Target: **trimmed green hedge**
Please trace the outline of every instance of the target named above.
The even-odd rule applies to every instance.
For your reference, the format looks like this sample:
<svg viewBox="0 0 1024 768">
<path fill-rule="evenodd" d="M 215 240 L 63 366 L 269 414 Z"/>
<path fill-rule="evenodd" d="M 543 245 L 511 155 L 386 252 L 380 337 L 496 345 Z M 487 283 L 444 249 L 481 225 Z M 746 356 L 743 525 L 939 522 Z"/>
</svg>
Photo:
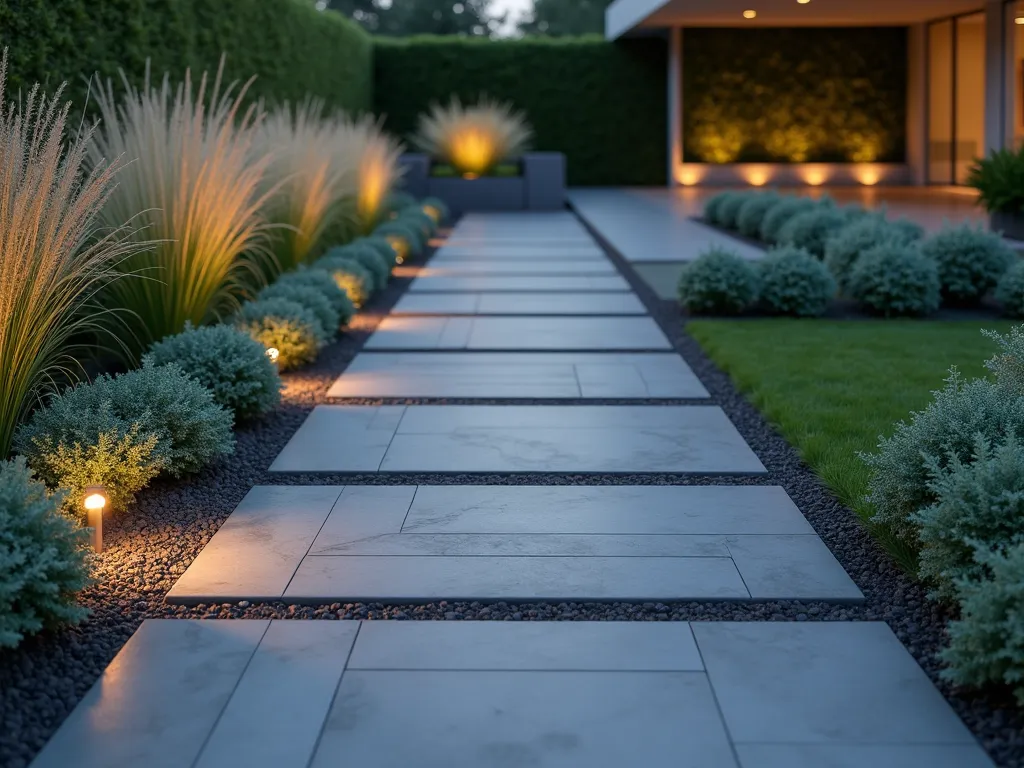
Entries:
<svg viewBox="0 0 1024 768">
<path fill-rule="evenodd" d="M 592 36 L 576 38 L 503 40 L 433 37 L 416 37 L 398 41 L 375 39 L 375 111 L 387 115 L 387 127 L 403 138 L 415 130 L 417 116 L 433 101 L 446 102 L 453 93 L 470 102 L 482 94 L 510 102 L 525 112 L 535 132 L 533 149 L 565 152 L 570 185 L 664 185 L 667 171 L 666 123 L 667 51 L 665 40 L 654 38 L 623 40 L 613 43 Z"/>
<path fill-rule="evenodd" d="M 901 162 L 905 160 L 908 47 L 906 27 L 875 28 L 687 29 L 683 32 L 683 106 L 684 157 L 707 162 Z"/>
<path fill-rule="evenodd" d="M 87 87 L 83 79 L 98 71 L 104 76 L 116 77 L 120 66 L 137 82 L 141 81 L 147 57 L 152 60 L 153 71 L 180 74 L 188 65 L 197 70 L 216 70 L 222 51 L 227 53 L 226 70 L 229 80 L 258 76 L 250 93 L 272 101 L 301 100 L 308 92 L 322 98 L 331 106 L 362 110 L 370 108 L 372 100 L 372 44 L 368 34 L 340 14 L 319 12 L 307 0 L 0 0 L 0 46 L 10 47 L 8 91 L 13 94 L 37 81 L 52 89 L 67 79 L 70 98 L 83 105 Z"/>
</svg>

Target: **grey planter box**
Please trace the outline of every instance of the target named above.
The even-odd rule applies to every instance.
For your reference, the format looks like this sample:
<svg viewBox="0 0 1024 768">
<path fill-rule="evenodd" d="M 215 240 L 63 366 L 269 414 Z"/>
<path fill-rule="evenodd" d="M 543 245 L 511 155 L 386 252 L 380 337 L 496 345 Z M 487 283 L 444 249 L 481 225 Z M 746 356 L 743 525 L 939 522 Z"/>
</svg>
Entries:
<svg viewBox="0 0 1024 768">
<path fill-rule="evenodd" d="M 518 211 L 528 210 L 538 211 L 563 209 L 565 202 L 565 158 L 562 153 L 526 153 L 522 159 L 522 175 L 517 177 L 487 177 L 470 180 L 452 177 L 433 177 L 429 175 L 430 162 L 425 154 L 405 154 L 400 161 L 405 168 L 403 188 L 417 197 L 435 196 L 443 200 L 455 215 L 469 212 Z"/>
<path fill-rule="evenodd" d="M 992 212 L 990 215 L 990 228 L 995 232 L 1001 232 L 1004 237 L 1015 240 L 1024 241 L 1024 213 L 1002 212 Z"/>
</svg>

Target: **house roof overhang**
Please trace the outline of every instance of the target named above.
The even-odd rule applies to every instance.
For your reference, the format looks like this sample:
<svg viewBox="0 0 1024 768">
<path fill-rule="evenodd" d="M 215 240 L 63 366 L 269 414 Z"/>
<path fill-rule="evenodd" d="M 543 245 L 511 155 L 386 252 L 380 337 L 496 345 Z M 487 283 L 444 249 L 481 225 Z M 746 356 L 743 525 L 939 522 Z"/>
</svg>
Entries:
<svg viewBox="0 0 1024 768">
<path fill-rule="evenodd" d="M 904 26 L 939 18 L 982 10 L 986 0 L 811 0 L 805 4 L 793 0 L 614 0 L 606 12 L 606 38 L 611 39 L 673 27 L 709 27 L 753 26 L 774 27 L 813 26 Z M 744 10 L 754 10 L 758 13 L 754 19 L 744 19 Z"/>
</svg>

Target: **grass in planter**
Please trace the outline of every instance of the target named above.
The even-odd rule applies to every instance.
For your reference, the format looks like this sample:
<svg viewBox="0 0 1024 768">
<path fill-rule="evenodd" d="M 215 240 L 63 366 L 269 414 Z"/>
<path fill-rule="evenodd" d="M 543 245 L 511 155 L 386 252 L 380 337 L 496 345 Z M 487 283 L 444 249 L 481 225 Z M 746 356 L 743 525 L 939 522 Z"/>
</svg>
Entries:
<svg viewBox="0 0 1024 768">
<path fill-rule="evenodd" d="M 929 404 L 932 390 L 940 389 L 951 365 L 957 366 L 966 379 L 987 375 L 982 361 L 997 348 L 979 334 L 984 327 L 1006 333 L 1014 323 L 993 321 L 937 322 L 919 321 L 835 321 L 772 319 L 751 321 L 693 321 L 686 329 L 749 399 L 798 451 L 803 459 L 843 502 L 854 510 L 894 558 L 907 570 L 916 572 L 916 552 L 899 542 L 886 530 L 868 522 L 874 511 L 863 501 L 870 473 L 856 454 L 875 450 L 880 434 L 892 435 L 894 423 Z"/>
<path fill-rule="evenodd" d="M 482 175 L 485 177 L 493 177 L 504 178 L 517 177 L 521 175 L 520 167 L 515 164 L 500 164 Z M 431 167 L 431 176 L 442 178 L 453 178 L 462 176 L 453 166 L 446 164 L 438 164 Z"/>
</svg>

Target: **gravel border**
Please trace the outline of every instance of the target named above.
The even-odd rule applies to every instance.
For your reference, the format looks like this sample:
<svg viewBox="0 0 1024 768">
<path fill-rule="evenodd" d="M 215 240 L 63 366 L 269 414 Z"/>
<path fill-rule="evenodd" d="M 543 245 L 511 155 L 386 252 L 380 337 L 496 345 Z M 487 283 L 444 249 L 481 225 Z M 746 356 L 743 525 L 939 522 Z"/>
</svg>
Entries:
<svg viewBox="0 0 1024 768">
<path fill-rule="evenodd" d="M 0 651 L 0 767 L 24 768 L 145 618 L 230 618 L 486 620 L 735 620 L 787 621 L 886 620 L 980 740 L 1003 768 L 1024 768 L 1024 715 L 1007 695 L 958 692 L 939 680 L 933 655 L 942 644 L 947 614 L 926 600 L 923 591 L 898 570 L 848 509 L 838 503 L 797 456 L 685 333 L 677 305 L 660 300 L 605 241 L 596 236 L 650 312 L 710 392 L 713 402 L 722 407 L 768 469 L 768 477 L 717 477 L 684 475 L 421 475 L 268 475 L 268 466 L 316 403 L 327 402 L 326 391 L 412 279 L 399 277 L 358 316 L 351 331 L 326 349 L 313 366 L 285 377 L 283 404 L 262 421 L 237 431 L 237 453 L 186 482 L 158 482 L 141 494 L 132 512 L 107 521 L 97 585 L 84 592 L 83 601 L 94 612 L 83 626 L 32 638 L 13 651 Z M 439 602 L 425 605 L 339 604 L 306 607 L 279 603 L 172 606 L 162 598 L 252 486 L 259 484 L 342 484 L 781 484 L 866 595 L 863 606 L 788 601 L 737 603 L 488 604 Z M 542 400 L 428 400 L 432 403 L 659 403 L 696 401 Z M 409 400 L 363 400 L 346 402 L 421 402 Z"/>
</svg>

